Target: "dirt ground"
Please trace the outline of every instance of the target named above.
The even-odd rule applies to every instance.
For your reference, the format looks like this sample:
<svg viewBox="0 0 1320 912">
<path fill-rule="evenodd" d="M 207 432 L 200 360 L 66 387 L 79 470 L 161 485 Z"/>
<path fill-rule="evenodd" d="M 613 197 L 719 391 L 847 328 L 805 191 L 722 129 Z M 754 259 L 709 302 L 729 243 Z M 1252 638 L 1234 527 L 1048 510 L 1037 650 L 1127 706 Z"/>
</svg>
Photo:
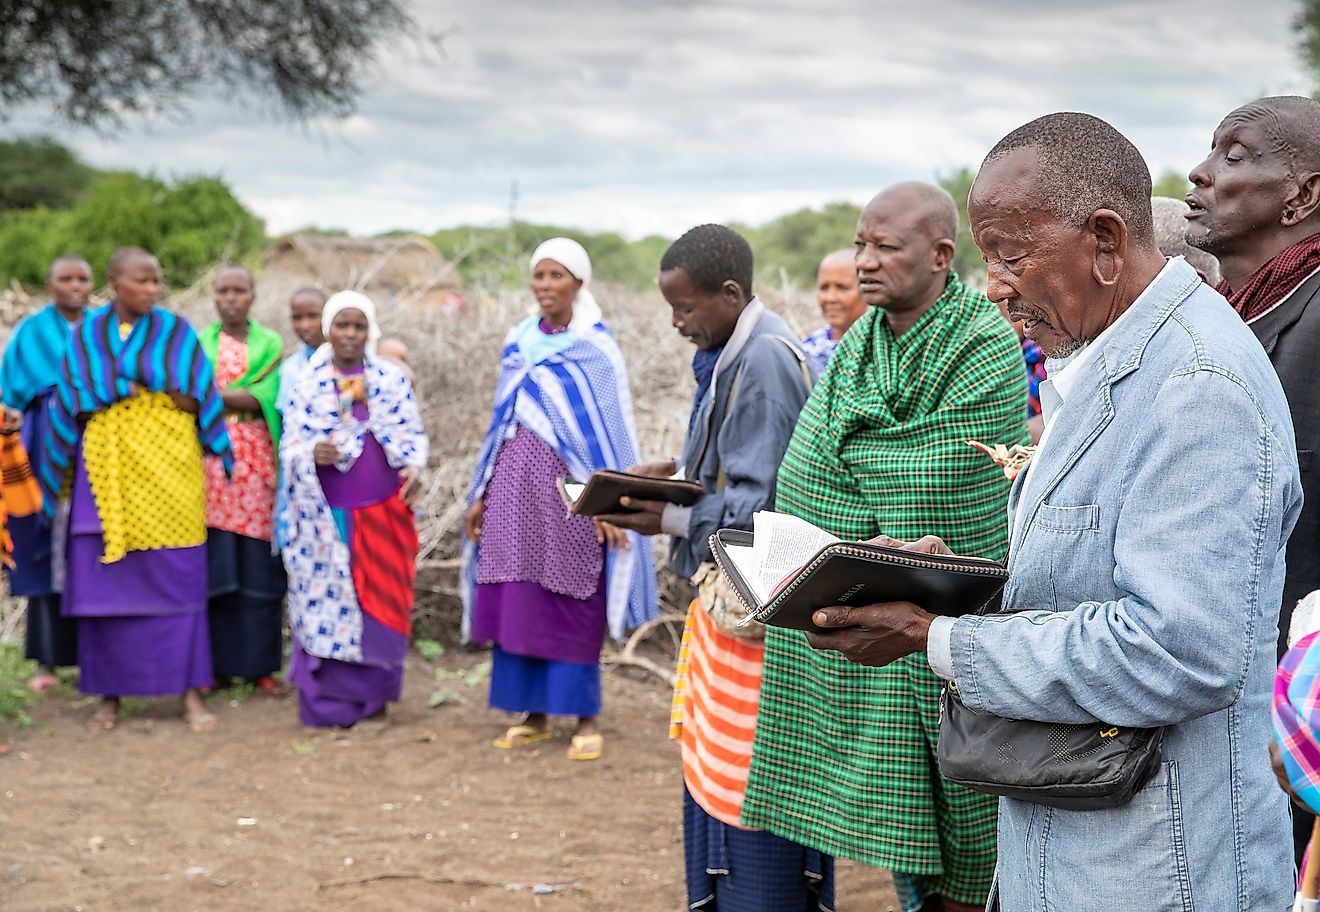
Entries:
<svg viewBox="0 0 1320 912">
<path fill-rule="evenodd" d="M 436 669 L 418 656 L 410 657 L 404 698 L 386 728 L 373 735 L 308 730 L 297 724 L 295 698 L 214 696 L 209 702 L 221 725 L 216 733 L 191 735 L 179 719 L 175 701 L 143 701 L 115 732 L 90 734 L 83 727 L 92 707 L 69 689 L 42 700 L 0 765 L 0 907 L 9 912 L 184 910 L 215 912 L 258 910 L 507 910 L 667 912 L 684 909 L 678 752 L 665 736 L 669 696 L 659 680 L 623 670 L 607 671 L 605 685 L 606 756 L 597 763 L 571 763 L 563 757 L 568 734 L 524 752 L 504 753 L 488 746 L 508 718 L 485 707 L 484 656 L 452 650 L 439 661 L 442 682 L 463 700 L 428 709 Z M 896 907 L 887 874 L 840 862 L 838 908 L 847 912 L 885 912 Z"/>
</svg>

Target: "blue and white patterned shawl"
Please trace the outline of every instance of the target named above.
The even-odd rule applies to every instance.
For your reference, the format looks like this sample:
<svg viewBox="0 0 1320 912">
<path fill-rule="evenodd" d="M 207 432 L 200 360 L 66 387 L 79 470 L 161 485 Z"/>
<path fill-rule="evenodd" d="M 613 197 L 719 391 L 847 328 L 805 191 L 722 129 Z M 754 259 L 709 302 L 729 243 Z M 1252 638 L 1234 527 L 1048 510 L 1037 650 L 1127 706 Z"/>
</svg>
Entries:
<svg viewBox="0 0 1320 912">
<path fill-rule="evenodd" d="M 546 335 L 538 329 L 539 317 L 533 314 L 514 327 L 504 341 L 492 420 L 481 449 L 468 498 L 468 504 L 483 494 L 493 471 L 499 449 L 518 423 L 530 430 L 563 459 L 575 479 L 583 482 L 596 469 L 624 469 L 638 462 L 632 403 L 622 351 L 603 323 L 574 320 L 563 334 Z M 606 552 L 606 602 L 609 631 L 614 638 L 656 617 L 656 582 L 649 539 L 630 531 L 631 548 Z M 464 539 L 461 587 L 464 606 L 463 639 L 469 638 L 480 547 Z"/>
<path fill-rule="evenodd" d="M 410 382 L 399 367 L 386 359 L 366 356 L 365 371 L 369 416 L 365 423 L 350 415 L 342 417 L 328 345 L 316 352 L 288 398 L 280 449 L 285 499 L 282 520 L 288 532 L 282 553 L 288 576 L 288 607 L 291 629 L 306 652 L 321 657 L 362 664 L 362 614 L 352 582 L 349 551 L 322 490 L 312 452 L 317 443 L 329 439 L 342 453 L 336 468 L 346 472 L 362 453 L 366 434 L 374 434 L 394 468 L 427 465 L 429 444 Z"/>
</svg>

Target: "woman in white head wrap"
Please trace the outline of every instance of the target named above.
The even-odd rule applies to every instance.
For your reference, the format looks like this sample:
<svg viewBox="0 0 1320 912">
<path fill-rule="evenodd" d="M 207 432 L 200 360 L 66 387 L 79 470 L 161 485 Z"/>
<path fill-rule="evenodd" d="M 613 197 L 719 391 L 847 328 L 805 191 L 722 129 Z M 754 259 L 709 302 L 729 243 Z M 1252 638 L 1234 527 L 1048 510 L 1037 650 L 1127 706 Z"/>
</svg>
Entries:
<svg viewBox="0 0 1320 912">
<path fill-rule="evenodd" d="M 284 468 L 283 557 L 289 580 L 288 608 L 294 641 L 287 680 L 298 688 L 300 721 L 316 727 L 347 727 L 384 713 L 387 703 L 399 699 L 410 631 L 418 538 L 413 511 L 429 446 L 410 381 L 393 361 L 374 355 L 379 334 L 373 301 L 358 292 L 346 291 L 334 295 L 324 304 L 323 327 L 327 341 L 313 356 L 288 399 L 280 455 Z"/>
<path fill-rule="evenodd" d="M 633 533 L 599 534 L 590 519 L 566 512 L 555 482 L 566 477 L 584 481 L 595 469 L 625 469 L 637 461 L 632 407 L 623 357 L 587 287 L 591 277 L 591 261 L 580 244 L 566 237 L 540 244 L 529 262 L 535 309 L 506 336 L 491 425 L 478 460 L 465 517 L 464 581 L 465 637 L 494 644 L 490 705 L 524 716 L 493 743 L 501 749 L 520 748 L 552 737 L 550 715 L 578 717 L 567 755 L 572 760 L 594 760 L 602 754 L 603 740 L 596 720 L 601 708 L 600 650 L 607 631 L 616 638 L 655 615 L 655 578 L 649 548 Z"/>
</svg>

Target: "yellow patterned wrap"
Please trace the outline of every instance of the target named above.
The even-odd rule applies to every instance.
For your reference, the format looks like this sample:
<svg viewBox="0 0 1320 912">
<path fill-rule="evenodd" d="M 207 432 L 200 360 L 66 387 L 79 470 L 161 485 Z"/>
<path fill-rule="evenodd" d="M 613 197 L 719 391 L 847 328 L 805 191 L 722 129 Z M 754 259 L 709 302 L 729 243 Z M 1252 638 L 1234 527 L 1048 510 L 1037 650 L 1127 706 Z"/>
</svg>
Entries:
<svg viewBox="0 0 1320 912">
<path fill-rule="evenodd" d="M 166 393 L 141 392 L 93 415 L 86 425 L 83 437 L 83 455 L 103 532 L 104 546 L 103 563 L 115 563 L 128 552 L 191 547 L 206 543 L 204 480 L 202 455 L 194 416 L 177 408 Z"/>
</svg>

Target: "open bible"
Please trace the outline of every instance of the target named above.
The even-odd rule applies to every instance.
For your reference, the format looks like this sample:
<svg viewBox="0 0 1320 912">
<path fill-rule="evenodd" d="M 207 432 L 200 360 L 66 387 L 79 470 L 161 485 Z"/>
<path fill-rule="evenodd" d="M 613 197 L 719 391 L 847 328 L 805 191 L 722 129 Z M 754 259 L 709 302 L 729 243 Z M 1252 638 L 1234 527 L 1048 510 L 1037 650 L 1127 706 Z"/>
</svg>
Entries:
<svg viewBox="0 0 1320 912">
<path fill-rule="evenodd" d="M 764 510 L 754 515 L 753 533 L 723 529 L 709 539 L 716 562 L 748 612 L 744 620 L 804 630 L 818 630 L 811 618 L 816 609 L 833 605 L 860 605 L 891 601 L 909 601 L 932 613 L 955 616 L 978 612 L 1000 593 L 1009 576 L 1003 565 L 986 559 L 947 555 L 932 555 L 863 542 L 844 541 L 801 519 Z"/>
<path fill-rule="evenodd" d="M 597 470 L 591 474 L 585 483 L 576 482 L 573 478 L 559 478 L 557 484 L 560 494 L 571 513 L 586 516 L 595 516 L 629 511 L 620 505 L 620 499 L 625 496 L 643 500 L 665 501 L 682 506 L 691 506 L 703 496 L 703 490 L 698 482 L 673 477 L 665 478 L 608 470 Z"/>
</svg>

